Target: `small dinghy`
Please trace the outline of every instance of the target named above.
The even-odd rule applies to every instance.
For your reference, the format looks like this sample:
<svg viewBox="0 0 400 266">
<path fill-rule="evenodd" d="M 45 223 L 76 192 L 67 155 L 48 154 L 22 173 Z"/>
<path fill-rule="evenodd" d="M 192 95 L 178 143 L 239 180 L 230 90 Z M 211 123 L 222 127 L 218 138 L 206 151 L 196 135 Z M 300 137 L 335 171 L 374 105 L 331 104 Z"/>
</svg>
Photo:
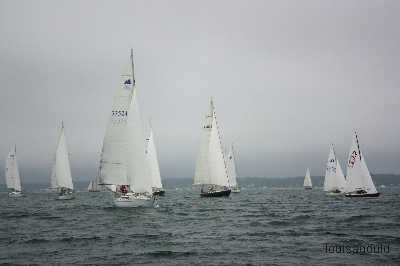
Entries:
<svg viewBox="0 0 400 266">
<path fill-rule="evenodd" d="M 16 145 L 13 150 L 9 153 L 6 160 L 5 173 L 6 185 L 9 192 L 8 196 L 12 198 L 15 198 L 25 196 L 22 194 L 21 187 L 20 177 L 17 159 Z"/>
<path fill-rule="evenodd" d="M 345 191 L 346 181 L 338 159 L 337 160 L 336 156 L 333 144 L 332 146 L 331 144 L 327 163 L 326 168 L 324 183 L 324 191 L 329 195 L 340 195 L 344 193 Z"/>
<path fill-rule="evenodd" d="M 154 139 L 154 135 L 152 127 L 150 121 L 149 124 L 150 132 L 148 137 L 146 140 L 147 144 L 146 149 L 146 160 L 147 160 L 150 173 L 149 172 L 152 182 L 152 189 L 153 195 L 158 196 L 163 196 L 165 195 L 165 191 L 162 184 L 158 160 L 157 155 L 157 151 Z"/>
<path fill-rule="evenodd" d="M 219 131 L 213 100 L 211 98 L 210 103 L 210 108 L 209 112 L 206 116 L 205 123 L 203 126 L 200 149 L 196 165 L 193 187 L 201 186 L 200 195 L 202 197 L 216 197 L 229 196 L 231 192 L 229 181 L 229 179 L 225 157 L 221 143 L 221 137 Z"/>
<path fill-rule="evenodd" d="M 366 164 L 365 159 L 361 151 L 360 147 L 357 133 L 355 132 L 353 136 L 353 141 L 350 149 L 348 162 L 347 165 L 347 179 L 346 190 L 345 197 L 378 197 L 380 194 L 376 189 L 369 171 Z"/>
<path fill-rule="evenodd" d="M 74 198 L 72 177 L 71 176 L 71 170 L 70 166 L 69 157 L 64 129 L 64 124 L 62 123 L 61 127 L 61 131 L 60 133 L 56 150 L 54 163 L 52 169 L 51 177 L 50 179 L 52 183 L 54 179 L 55 184 L 54 184 L 58 194 L 57 199 L 60 200 L 70 200 Z M 53 184 L 50 185 L 53 186 Z"/>
<path fill-rule="evenodd" d="M 119 207 L 152 207 L 155 200 L 152 189 L 152 180 L 150 177 L 145 145 L 144 129 L 137 99 L 137 89 L 135 85 L 133 57 L 133 52 L 131 49 L 131 56 L 130 69 L 126 70 L 122 75 L 121 84 L 114 97 L 111 115 L 109 119 L 103 143 L 103 147 L 100 162 L 100 181 L 112 194 L 112 198 L 114 206 Z"/>
<path fill-rule="evenodd" d="M 307 168 L 306 173 L 303 184 L 304 189 L 309 190 L 313 189 L 312 188 L 312 183 L 311 179 L 310 172 L 309 168 Z"/>
<path fill-rule="evenodd" d="M 239 193 L 240 191 L 239 184 L 238 186 L 237 179 L 237 173 L 235 155 L 235 150 L 233 144 L 232 144 L 229 152 L 227 156 L 228 174 L 229 178 L 230 188 L 232 193 Z"/>
</svg>

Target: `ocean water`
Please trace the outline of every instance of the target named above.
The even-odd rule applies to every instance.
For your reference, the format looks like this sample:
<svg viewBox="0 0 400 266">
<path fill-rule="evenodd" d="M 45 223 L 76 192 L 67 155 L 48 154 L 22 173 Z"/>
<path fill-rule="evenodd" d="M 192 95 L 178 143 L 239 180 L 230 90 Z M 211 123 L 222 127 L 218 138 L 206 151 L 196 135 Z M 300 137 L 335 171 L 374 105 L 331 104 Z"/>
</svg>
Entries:
<svg viewBox="0 0 400 266">
<path fill-rule="evenodd" d="M 381 188 L 382 196 L 376 199 L 352 199 L 341 197 L 327 196 L 318 188 L 308 191 L 298 188 L 287 188 L 269 187 L 248 183 L 243 185 L 241 193 L 233 194 L 228 198 L 201 198 L 188 187 L 186 180 L 179 186 L 167 188 L 166 195 L 160 199 L 157 208 L 118 209 L 113 207 L 108 193 L 97 193 L 77 192 L 75 201 L 56 201 L 50 193 L 27 193 L 27 198 L 9 199 L 6 193 L 0 193 L 0 264 L 36 264 L 40 265 L 71 264 L 139 265 L 143 264 L 166 265 L 278 265 L 400 265 L 400 186 Z M 328 253 L 326 244 L 339 246 L 362 247 L 381 244 L 389 246 L 388 252 L 372 253 Z"/>
</svg>

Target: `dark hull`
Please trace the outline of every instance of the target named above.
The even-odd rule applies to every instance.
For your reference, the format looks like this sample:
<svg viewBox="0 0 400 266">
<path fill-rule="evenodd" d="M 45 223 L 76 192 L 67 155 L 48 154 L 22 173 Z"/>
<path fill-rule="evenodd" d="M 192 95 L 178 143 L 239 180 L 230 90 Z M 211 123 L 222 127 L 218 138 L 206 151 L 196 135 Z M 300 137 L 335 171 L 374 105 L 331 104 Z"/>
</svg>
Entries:
<svg viewBox="0 0 400 266">
<path fill-rule="evenodd" d="M 378 193 L 370 194 L 345 194 L 345 197 L 357 197 L 355 198 L 364 197 L 378 197 L 380 195 L 379 191 Z"/>
<path fill-rule="evenodd" d="M 312 187 L 304 187 L 305 190 L 312 190 Z"/>
<path fill-rule="evenodd" d="M 209 192 L 203 192 L 199 195 L 202 197 L 222 197 L 226 196 L 226 197 L 230 195 L 231 191 L 230 189 L 228 190 L 217 191 Z"/>
<path fill-rule="evenodd" d="M 164 196 L 165 195 L 165 191 L 163 190 L 159 190 L 161 191 L 157 191 L 153 192 L 153 195 L 156 196 Z"/>
</svg>

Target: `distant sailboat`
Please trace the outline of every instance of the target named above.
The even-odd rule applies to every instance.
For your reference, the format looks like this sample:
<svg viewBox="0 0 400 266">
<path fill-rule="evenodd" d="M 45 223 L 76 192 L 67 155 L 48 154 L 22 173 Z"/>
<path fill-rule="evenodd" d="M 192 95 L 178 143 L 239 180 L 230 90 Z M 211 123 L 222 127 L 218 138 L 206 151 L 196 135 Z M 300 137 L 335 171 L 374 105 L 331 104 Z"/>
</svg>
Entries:
<svg viewBox="0 0 400 266">
<path fill-rule="evenodd" d="M 161 181 L 161 177 L 160 173 L 158 160 L 157 156 L 157 152 L 154 140 L 154 135 L 153 130 L 151 124 L 150 127 L 150 132 L 148 138 L 146 139 L 147 143 L 146 152 L 146 158 L 148 163 L 150 174 L 150 175 L 152 182 L 152 187 L 153 195 L 157 195 L 162 196 L 165 194 L 165 190 L 163 188 Z"/>
<path fill-rule="evenodd" d="M 241 191 L 237 182 L 237 174 L 235 156 L 235 150 L 233 144 L 232 144 L 227 157 L 228 172 L 229 180 L 230 187 L 232 192 L 237 193 Z"/>
<path fill-rule="evenodd" d="M 194 178 L 194 186 L 201 186 L 201 197 L 210 197 L 229 196 L 231 192 L 225 158 L 221 143 L 221 139 L 218 127 L 218 125 L 213 101 L 211 98 L 210 103 L 210 109 L 205 121 L 202 131 L 201 144 L 196 166 Z"/>
<path fill-rule="evenodd" d="M 347 167 L 347 178 L 346 197 L 378 197 L 380 194 L 376 189 L 369 171 L 365 162 L 365 160 L 360 148 L 358 137 L 357 133 L 355 132 L 353 137 L 353 141 L 350 149 L 348 162 Z"/>
<path fill-rule="evenodd" d="M 21 187 L 20 176 L 18 167 L 17 158 L 16 146 L 15 145 L 14 150 L 10 151 L 8 155 L 6 160 L 5 175 L 7 189 L 9 190 L 9 197 L 19 197 L 23 196 L 22 192 L 21 191 Z"/>
<path fill-rule="evenodd" d="M 310 171 L 308 167 L 306 173 L 304 180 L 304 184 L 303 182 L 304 189 L 312 189 L 312 183 L 310 173 Z"/>
<path fill-rule="evenodd" d="M 133 51 L 131 49 L 131 69 L 125 72 L 122 76 L 121 86 L 117 91 L 114 97 L 112 110 L 103 142 L 103 151 L 101 155 L 100 166 L 100 176 L 101 184 L 108 188 L 112 192 L 114 205 L 118 207 L 128 207 L 153 206 L 152 187 L 152 182 L 149 176 L 149 171 L 146 159 L 144 130 L 137 100 L 137 90 L 135 85 L 133 55 Z"/>
<path fill-rule="evenodd" d="M 340 194 L 344 193 L 346 184 L 346 181 L 341 168 L 339 161 L 336 157 L 336 156 L 333 145 L 331 145 L 327 163 L 326 168 L 324 183 L 324 191 L 334 195 L 335 194 Z"/>
<path fill-rule="evenodd" d="M 74 198 L 73 193 L 73 184 L 71 174 L 71 170 L 70 166 L 69 157 L 64 129 L 64 125 L 62 122 L 61 131 L 59 137 L 55 155 L 55 159 L 54 164 L 52 169 L 51 180 L 55 180 L 55 186 L 57 189 L 58 194 L 59 192 L 58 199 L 61 200 L 69 200 Z"/>
</svg>

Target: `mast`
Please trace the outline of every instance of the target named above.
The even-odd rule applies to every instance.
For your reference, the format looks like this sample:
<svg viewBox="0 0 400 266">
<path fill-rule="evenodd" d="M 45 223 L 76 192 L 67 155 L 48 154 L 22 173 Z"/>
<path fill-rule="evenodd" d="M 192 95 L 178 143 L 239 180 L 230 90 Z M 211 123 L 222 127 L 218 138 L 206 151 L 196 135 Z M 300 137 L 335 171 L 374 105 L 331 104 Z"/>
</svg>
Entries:
<svg viewBox="0 0 400 266">
<path fill-rule="evenodd" d="M 131 61 L 132 77 L 132 85 L 135 86 L 135 78 L 134 67 L 133 52 L 133 48 L 131 48 L 131 53 L 130 57 Z"/>
</svg>

